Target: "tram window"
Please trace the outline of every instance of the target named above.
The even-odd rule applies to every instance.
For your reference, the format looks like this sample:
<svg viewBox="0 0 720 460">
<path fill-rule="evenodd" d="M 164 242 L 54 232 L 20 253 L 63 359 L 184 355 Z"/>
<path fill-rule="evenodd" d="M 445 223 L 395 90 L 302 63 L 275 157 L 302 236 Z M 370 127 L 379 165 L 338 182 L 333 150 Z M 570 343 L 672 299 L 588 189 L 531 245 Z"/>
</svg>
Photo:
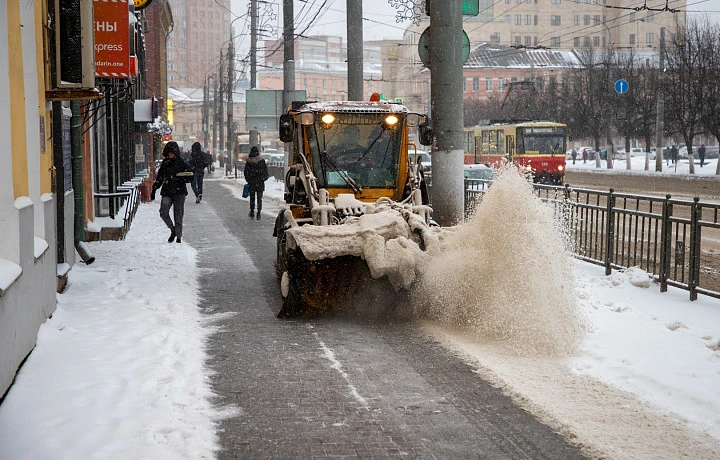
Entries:
<svg viewBox="0 0 720 460">
<path fill-rule="evenodd" d="M 476 136 L 474 142 L 475 147 L 474 151 L 476 155 L 478 154 L 482 154 L 482 139 L 480 136 Z"/>
<path fill-rule="evenodd" d="M 493 130 L 488 131 L 488 135 L 489 153 L 491 154 L 497 154 L 497 131 Z"/>
<path fill-rule="evenodd" d="M 505 154 L 504 145 L 505 147 L 504 132 L 505 131 L 499 130 L 498 129 L 497 136 L 498 134 L 497 146 L 497 150 L 499 154 Z"/>
<path fill-rule="evenodd" d="M 482 152 L 487 153 L 489 153 L 489 135 L 488 131 L 482 131 Z"/>
</svg>

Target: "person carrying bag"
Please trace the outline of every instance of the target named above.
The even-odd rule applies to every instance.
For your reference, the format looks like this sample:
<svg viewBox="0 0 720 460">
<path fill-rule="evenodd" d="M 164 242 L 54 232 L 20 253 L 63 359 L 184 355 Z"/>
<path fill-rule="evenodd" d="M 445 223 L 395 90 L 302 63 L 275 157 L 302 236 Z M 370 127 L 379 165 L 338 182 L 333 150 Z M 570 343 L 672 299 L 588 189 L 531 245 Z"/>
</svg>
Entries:
<svg viewBox="0 0 720 460">
<path fill-rule="evenodd" d="M 269 177 L 267 165 L 264 159 L 260 156 L 257 146 L 253 146 L 251 149 L 243 171 L 246 182 L 247 189 L 250 200 L 250 206 L 249 217 L 255 217 L 255 210 L 257 207 L 257 220 L 261 220 L 262 199 L 265 188 L 264 183 Z M 245 198 L 245 190 L 243 190 L 243 195 Z"/>
</svg>

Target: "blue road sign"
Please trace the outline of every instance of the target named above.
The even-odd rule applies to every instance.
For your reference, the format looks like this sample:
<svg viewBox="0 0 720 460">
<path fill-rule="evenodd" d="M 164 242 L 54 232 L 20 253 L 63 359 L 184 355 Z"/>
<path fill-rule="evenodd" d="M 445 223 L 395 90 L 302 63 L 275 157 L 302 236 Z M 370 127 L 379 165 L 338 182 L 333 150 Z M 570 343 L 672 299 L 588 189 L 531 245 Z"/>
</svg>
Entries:
<svg viewBox="0 0 720 460">
<path fill-rule="evenodd" d="M 615 82 L 614 86 L 615 90 L 618 94 L 623 94 L 627 92 L 629 88 L 629 85 L 627 81 L 623 79 L 620 79 Z"/>
</svg>

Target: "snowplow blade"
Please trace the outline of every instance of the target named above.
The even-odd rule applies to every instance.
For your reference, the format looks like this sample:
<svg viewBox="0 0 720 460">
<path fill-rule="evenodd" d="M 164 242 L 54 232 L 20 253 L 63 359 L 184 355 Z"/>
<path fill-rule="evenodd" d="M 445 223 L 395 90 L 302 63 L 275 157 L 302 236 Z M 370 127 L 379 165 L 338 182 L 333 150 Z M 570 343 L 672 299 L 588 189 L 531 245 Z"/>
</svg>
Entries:
<svg viewBox="0 0 720 460">
<path fill-rule="evenodd" d="M 287 270 L 282 278 L 284 299 L 282 308 L 278 314 L 278 318 L 325 316 L 330 315 L 348 315 L 366 318 L 380 318 L 395 314 L 407 293 L 403 288 L 396 292 L 386 276 L 376 279 L 372 278 L 368 265 L 362 258 L 348 255 L 313 261 L 308 260 L 298 248 L 287 252 Z"/>
</svg>

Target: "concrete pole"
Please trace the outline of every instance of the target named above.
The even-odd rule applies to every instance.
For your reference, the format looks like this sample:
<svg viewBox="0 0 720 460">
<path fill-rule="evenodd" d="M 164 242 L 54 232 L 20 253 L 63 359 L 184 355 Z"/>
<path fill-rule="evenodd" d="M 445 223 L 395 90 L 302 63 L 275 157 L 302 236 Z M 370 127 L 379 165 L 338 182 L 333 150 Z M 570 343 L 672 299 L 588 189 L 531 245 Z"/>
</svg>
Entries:
<svg viewBox="0 0 720 460">
<path fill-rule="evenodd" d="M 364 99 L 363 94 L 363 35 L 362 12 L 362 4 L 361 0 L 346 0 L 347 8 L 347 29 L 348 95 L 348 100 L 360 101 Z"/>
<path fill-rule="evenodd" d="M 227 103 L 227 149 L 231 158 L 231 172 L 237 159 L 234 150 L 234 143 L 233 114 L 234 110 L 233 103 L 233 91 L 235 87 L 234 76 L 234 69 L 235 65 L 233 40 L 231 31 L 231 38 L 228 47 L 228 86 L 227 90 L 228 94 Z"/>
<path fill-rule="evenodd" d="M 203 90 L 203 119 L 204 145 L 204 149 L 209 150 L 209 77 L 206 76 L 205 82 Z"/>
<path fill-rule="evenodd" d="M 461 222 L 464 218 L 463 137 L 463 74 L 462 47 L 463 43 L 462 20 L 462 0 L 447 0 L 442 3 L 436 0 L 430 4 L 430 32 L 429 55 L 431 75 L 431 101 L 433 130 L 435 139 L 431 159 L 433 181 L 432 188 L 432 202 L 434 210 L 434 219 L 442 226 L 451 226 Z"/>
<path fill-rule="evenodd" d="M 250 89 L 257 89 L 257 22 L 257 0 L 251 0 L 251 6 L 250 10 L 251 20 L 250 66 Z M 249 142 L 250 146 L 257 146 L 259 147 L 257 126 L 249 127 Z"/>
<path fill-rule="evenodd" d="M 224 104 L 225 100 L 224 95 L 224 89 L 225 85 L 224 80 L 224 74 L 225 72 L 223 54 L 221 50 L 220 62 L 220 66 L 217 80 L 218 80 L 219 89 L 218 94 L 218 142 L 221 152 L 225 150 L 224 121 Z M 226 172 L 228 170 L 228 166 L 229 158 L 224 159 Z"/>
<path fill-rule="evenodd" d="M 283 109 L 286 110 L 293 100 L 295 91 L 295 73 L 294 50 L 295 43 L 294 40 L 294 24 L 293 20 L 294 12 L 293 0 L 284 0 L 283 7 L 283 28 L 284 50 L 283 75 L 284 84 L 283 93 Z M 285 173 L 287 173 L 288 166 L 292 155 L 292 143 L 288 142 L 284 144 L 285 152 Z"/>
<path fill-rule="evenodd" d="M 213 151 L 215 155 L 218 155 L 218 145 L 217 143 L 218 139 L 217 135 L 218 119 L 218 101 L 217 97 L 219 92 L 218 85 L 218 77 L 214 74 L 212 75 L 213 87 L 212 101 L 213 107 L 213 130 L 212 141 Z"/>
<path fill-rule="evenodd" d="M 664 139 L 664 87 L 663 89 L 664 81 L 665 53 L 665 28 L 661 28 L 660 33 L 660 52 L 659 67 L 658 84 L 656 118 L 656 148 L 655 171 L 662 172 Z"/>
</svg>

